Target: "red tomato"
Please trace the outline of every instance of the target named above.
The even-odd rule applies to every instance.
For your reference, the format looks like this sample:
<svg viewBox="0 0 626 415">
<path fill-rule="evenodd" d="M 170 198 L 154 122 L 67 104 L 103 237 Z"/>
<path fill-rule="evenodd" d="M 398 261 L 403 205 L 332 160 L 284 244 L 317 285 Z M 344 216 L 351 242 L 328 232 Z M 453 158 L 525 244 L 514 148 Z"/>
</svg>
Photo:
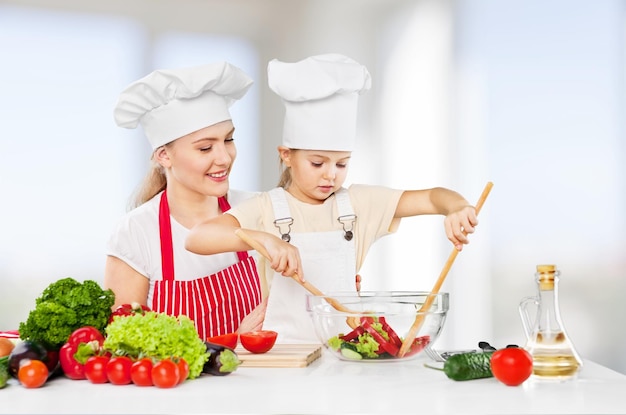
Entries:
<svg viewBox="0 0 626 415">
<path fill-rule="evenodd" d="M 493 354 L 490 361 L 492 373 L 496 379 L 509 386 L 517 386 L 523 383 L 532 374 L 533 364 L 532 356 L 524 349 L 516 347 L 509 347 L 497 350 Z"/>
<path fill-rule="evenodd" d="M 136 302 L 131 303 L 127 303 L 119 305 L 111 314 L 109 318 L 109 323 L 111 323 L 115 316 L 129 316 L 137 314 L 143 314 L 152 310 L 148 306 L 140 304 Z"/>
<path fill-rule="evenodd" d="M 134 384 L 140 386 L 153 386 L 152 376 L 152 372 L 153 364 L 151 358 L 143 358 L 136 361 L 132 364 L 130 371 L 131 379 Z"/>
<path fill-rule="evenodd" d="M 230 348 L 235 349 L 238 343 L 238 339 L 239 335 L 236 333 L 227 333 L 229 334 L 220 335 L 207 338 L 208 342 L 225 346 Z"/>
<path fill-rule="evenodd" d="M 164 359 L 154 364 L 152 371 L 152 377 L 154 385 L 161 388 L 170 388 L 175 386 L 179 383 L 180 377 L 180 371 L 178 365 L 173 361 L 169 359 Z"/>
<path fill-rule="evenodd" d="M 107 364 L 106 369 L 107 377 L 110 383 L 117 385 L 123 385 L 130 384 L 132 380 L 130 373 L 131 367 L 133 363 L 129 357 L 123 356 L 116 356 L 111 358 Z"/>
<path fill-rule="evenodd" d="M 277 332 L 268 330 L 261 330 L 257 331 L 247 332 L 239 335 L 241 344 L 244 348 L 252 353 L 260 354 L 270 351 L 275 344 L 277 337 Z"/>
<path fill-rule="evenodd" d="M 110 356 L 92 356 L 87 359 L 84 365 L 84 373 L 86 378 L 93 383 L 97 384 L 104 383 L 108 382 L 107 371 L 107 365 L 110 359 Z"/>
<path fill-rule="evenodd" d="M 45 363 L 39 360 L 29 359 L 25 359 L 20 362 L 18 373 L 18 379 L 23 386 L 27 388 L 38 388 L 46 382 L 49 372 Z"/>
<path fill-rule="evenodd" d="M 181 357 L 176 359 L 176 362 L 179 369 L 179 384 L 182 383 L 188 378 L 189 374 L 189 366 L 185 359 Z"/>
</svg>

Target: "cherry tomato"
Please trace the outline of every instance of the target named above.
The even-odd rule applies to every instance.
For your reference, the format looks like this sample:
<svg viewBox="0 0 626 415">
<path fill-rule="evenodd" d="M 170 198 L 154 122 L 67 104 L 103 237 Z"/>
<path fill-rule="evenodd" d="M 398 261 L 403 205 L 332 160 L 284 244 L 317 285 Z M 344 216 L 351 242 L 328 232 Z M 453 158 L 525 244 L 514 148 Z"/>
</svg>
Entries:
<svg viewBox="0 0 626 415">
<path fill-rule="evenodd" d="M 230 348 L 235 349 L 238 343 L 239 334 L 235 333 L 227 333 L 229 334 L 220 335 L 207 338 L 207 341 L 211 343 L 216 344 L 222 345 Z"/>
<path fill-rule="evenodd" d="M 106 368 L 107 377 L 110 383 L 117 385 L 123 385 L 130 384 L 132 380 L 130 373 L 131 367 L 133 363 L 129 357 L 123 356 L 114 356 L 108 361 Z"/>
<path fill-rule="evenodd" d="M 92 356 L 88 358 L 84 365 L 84 373 L 86 378 L 93 383 L 98 384 L 104 383 L 108 382 L 107 371 L 107 365 L 111 357 L 102 355 L 103 356 L 97 355 L 99 356 Z"/>
<path fill-rule="evenodd" d="M 241 344 L 244 348 L 252 353 L 260 354 L 270 351 L 275 344 L 277 337 L 277 332 L 268 330 L 257 330 L 259 331 L 254 331 L 243 333 L 239 335 Z"/>
<path fill-rule="evenodd" d="M 49 372 L 45 363 L 39 360 L 29 359 L 25 359 L 20 362 L 18 373 L 18 379 L 23 386 L 27 388 L 39 388 L 46 382 Z"/>
<path fill-rule="evenodd" d="M 493 352 L 490 363 L 492 372 L 495 378 L 501 382 L 509 386 L 517 386 L 523 383 L 532 374 L 533 364 L 532 356 L 524 349 L 517 347 L 508 347 Z"/>
<path fill-rule="evenodd" d="M 152 372 L 153 364 L 151 358 L 143 358 L 136 361 L 132 364 L 130 371 L 131 379 L 134 384 L 138 386 L 153 386 L 152 376 Z"/>
<path fill-rule="evenodd" d="M 179 384 L 184 382 L 187 378 L 189 375 L 189 366 L 187 362 L 186 362 L 184 358 L 180 357 L 180 358 L 175 359 L 177 365 L 179 369 Z"/>
<path fill-rule="evenodd" d="M 152 374 L 152 379 L 155 386 L 162 388 L 170 388 L 175 386 L 179 383 L 180 377 L 180 371 L 178 365 L 173 361 L 169 359 L 163 359 L 153 365 Z"/>
</svg>

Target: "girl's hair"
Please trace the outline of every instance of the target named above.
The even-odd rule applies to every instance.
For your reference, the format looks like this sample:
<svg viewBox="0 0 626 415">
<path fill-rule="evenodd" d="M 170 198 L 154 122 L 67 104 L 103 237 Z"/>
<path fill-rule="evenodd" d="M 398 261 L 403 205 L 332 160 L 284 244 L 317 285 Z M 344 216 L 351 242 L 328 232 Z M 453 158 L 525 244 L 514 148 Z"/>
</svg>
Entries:
<svg viewBox="0 0 626 415">
<path fill-rule="evenodd" d="M 131 199 L 129 208 L 133 209 L 141 205 L 151 199 L 160 192 L 166 189 L 167 181 L 163 167 L 156 161 L 154 155 L 156 150 L 151 157 L 149 170 L 142 182 Z"/>
<path fill-rule="evenodd" d="M 283 187 L 281 188 L 287 189 L 290 185 L 292 181 L 291 172 L 291 168 L 284 165 L 283 159 L 279 157 L 279 163 L 280 179 L 279 177 L 278 187 Z M 294 149 L 290 149 L 291 153 L 292 152 L 298 151 Z"/>
</svg>

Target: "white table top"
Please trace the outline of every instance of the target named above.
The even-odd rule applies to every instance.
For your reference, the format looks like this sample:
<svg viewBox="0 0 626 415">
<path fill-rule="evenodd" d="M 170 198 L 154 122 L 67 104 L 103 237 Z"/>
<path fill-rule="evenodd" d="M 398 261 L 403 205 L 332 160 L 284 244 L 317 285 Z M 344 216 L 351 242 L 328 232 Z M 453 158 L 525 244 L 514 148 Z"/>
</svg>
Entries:
<svg viewBox="0 0 626 415">
<path fill-rule="evenodd" d="M 371 363 L 340 361 L 325 352 L 322 357 L 306 368 L 240 368 L 232 374 L 221 377 L 205 375 L 171 389 L 160 389 L 155 387 L 119 386 L 108 384 L 96 385 L 86 381 L 74 381 L 61 377 L 55 378 L 38 389 L 25 389 L 12 379 L 4 389 L 0 389 L 0 414 L 198 414 L 203 413 L 270 414 L 413 413 L 434 414 L 438 413 L 523 414 L 626 414 L 626 376 L 590 361 L 585 361 L 583 369 L 576 380 L 560 383 L 529 381 L 518 387 L 507 387 L 493 378 L 459 382 L 448 379 L 443 372 L 423 367 L 427 357 L 419 357 L 410 361 Z"/>
</svg>

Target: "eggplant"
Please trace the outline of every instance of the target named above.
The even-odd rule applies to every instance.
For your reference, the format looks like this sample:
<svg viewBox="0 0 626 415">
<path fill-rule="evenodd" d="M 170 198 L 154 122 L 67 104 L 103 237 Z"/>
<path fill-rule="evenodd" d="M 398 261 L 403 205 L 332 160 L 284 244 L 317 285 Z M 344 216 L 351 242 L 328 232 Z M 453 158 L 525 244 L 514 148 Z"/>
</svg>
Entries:
<svg viewBox="0 0 626 415">
<path fill-rule="evenodd" d="M 10 354 L 8 359 L 9 371 L 12 377 L 17 378 L 20 365 L 20 362 L 25 359 L 39 360 L 48 363 L 48 352 L 44 346 L 39 343 L 28 340 L 24 341 L 18 342 Z"/>
<path fill-rule="evenodd" d="M 241 362 L 234 350 L 226 346 L 205 341 L 206 350 L 209 357 L 208 361 L 204 364 L 202 373 L 220 376 L 227 375 L 235 371 Z"/>
</svg>

